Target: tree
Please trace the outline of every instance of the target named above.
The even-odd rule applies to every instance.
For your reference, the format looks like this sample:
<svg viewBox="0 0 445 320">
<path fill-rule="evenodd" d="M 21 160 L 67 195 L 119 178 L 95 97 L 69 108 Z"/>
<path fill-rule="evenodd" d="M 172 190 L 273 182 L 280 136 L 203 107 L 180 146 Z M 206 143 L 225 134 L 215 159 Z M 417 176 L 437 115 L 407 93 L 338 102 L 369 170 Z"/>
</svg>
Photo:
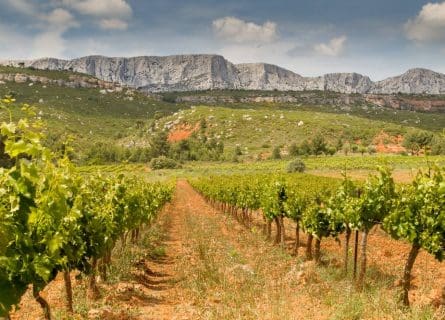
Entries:
<svg viewBox="0 0 445 320">
<path fill-rule="evenodd" d="M 243 154 L 240 146 L 236 146 L 234 151 L 234 155 L 237 156 L 241 156 Z"/>
<path fill-rule="evenodd" d="M 279 148 L 278 146 L 274 148 L 272 152 L 271 158 L 274 159 L 281 159 L 280 146 Z"/>
<path fill-rule="evenodd" d="M 357 144 L 353 144 L 351 147 L 352 152 L 355 153 L 358 151 L 359 147 Z"/>
<path fill-rule="evenodd" d="M 343 144 L 344 144 L 342 138 L 339 138 L 336 143 L 335 147 L 337 150 L 338 151 L 342 150 Z"/>
<path fill-rule="evenodd" d="M 161 131 L 157 133 L 152 137 L 150 144 L 152 152 L 152 157 L 167 156 L 170 150 L 170 145 L 168 141 L 168 133 L 165 131 Z"/>
<path fill-rule="evenodd" d="M 372 155 L 376 153 L 377 151 L 375 147 L 370 145 L 369 147 L 368 145 L 367 151 L 369 155 Z"/>
<path fill-rule="evenodd" d="M 445 206 L 445 188 L 444 177 L 442 171 L 436 168 L 434 173 L 428 172 L 427 173 L 419 172 L 410 186 L 403 187 L 400 193 L 404 197 L 398 197 L 395 203 L 394 209 L 384 220 L 384 228 L 390 235 L 396 239 L 404 239 L 411 243 L 411 248 L 406 261 L 402 281 L 403 294 L 402 300 L 405 305 L 409 307 L 409 292 L 411 280 L 411 271 L 420 249 L 424 248 L 435 256 L 439 260 L 444 260 L 445 242 L 445 212 L 443 209 Z"/>
<path fill-rule="evenodd" d="M 331 146 L 329 146 L 328 148 L 327 146 L 326 153 L 326 154 L 332 156 L 336 154 L 337 150 L 335 147 Z"/>
<path fill-rule="evenodd" d="M 349 143 L 345 143 L 342 148 L 342 150 L 344 154 L 345 155 L 347 156 L 350 151 L 351 150 L 350 145 Z"/>
<path fill-rule="evenodd" d="M 404 137 L 403 146 L 408 149 L 414 154 L 418 155 L 421 150 L 423 149 L 426 155 L 427 151 L 427 147 L 429 147 L 430 146 L 433 139 L 433 134 L 425 131 L 418 131 L 409 133 Z"/>
<path fill-rule="evenodd" d="M 300 154 L 303 155 L 310 155 L 312 153 L 312 149 L 311 146 L 307 140 L 304 140 L 301 144 L 299 150 L 300 148 Z"/>
<path fill-rule="evenodd" d="M 367 150 L 364 146 L 360 146 L 358 150 L 361 154 L 363 157 L 364 155 L 365 154 Z"/>
<path fill-rule="evenodd" d="M 288 151 L 290 156 L 294 157 L 298 155 L 299 150 L 298 149 L 298 145 L 297 147 L 296 143 L 292 143 L 289 147 L 289 150 Z"/>
<path fill-rule="evenodd" d="M 432 139 L 431 146 L 431 154 L 434 155 L 444 155 L 445 153 L 445 139 L 442 137 L 436 136 Z"/>
<path fill-rule="evenodd" d="M 325 153 L 327 148 L 327 144 L 323 136 L 319 134 L 317 135 L 316 135 L 312 141 L 312 147 L 311 145 L 312 152 L 313 154 L 318 155 Z"/>
</svg>

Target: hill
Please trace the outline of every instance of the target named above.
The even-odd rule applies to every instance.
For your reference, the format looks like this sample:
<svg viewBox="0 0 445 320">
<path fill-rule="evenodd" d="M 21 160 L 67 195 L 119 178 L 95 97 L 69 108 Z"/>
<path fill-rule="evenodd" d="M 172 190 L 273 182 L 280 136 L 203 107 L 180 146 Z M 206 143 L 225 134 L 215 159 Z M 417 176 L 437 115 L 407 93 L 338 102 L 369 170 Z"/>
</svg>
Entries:
<svg viewBox="0 0 445 320">
<path fill-rule="evenodd" d="M 86 76 L 68 71 L 37 70 L 25 68 L 2 67 L 0 73 L 28 75 L 25 81 L 0 81 L 0 96 L 13 95 L 19 103 L 27 103 L 35 106 L 39 116 L 48 123 L 48 144 L 57 146 L 69 136 L 73 137 L 77 160 L 82 160 L 89 151 L 98 145 L 119 146 L 124 152 L 135 147 L 147 147 L 154 134 L 167 128 L 172 143 L 188 138 L 195 132 L 199 133 L 202 119 L 208 124 L 204 132 L 207 138 L 222 142 L 225 146 L 225 158 L 230 160 L 235 147 L 240 147 L 246 158 L 267 157 L 275 146 L 280 146 L 284 155 L 292 143 L 299 144 L 321 134 L 329 144 L 336 145 L 339 139 L 350 144 L 373 145 L 383 152 L 401 152 L 400 144 L 405 134 L 422 130 L 439 135 L 445 126 L 445 113 L 423 113 L 404 110 L 394 110 L 364 103 L 359 95 L 346 95 L 319 91 L 287 94 L 294 99 L 282 99 L 283 93 L 272 91 L 209 91 L 204 95 L 212 99 L 196 100 L 202 94 L 197 92 L 171 93 L 160 96 L 149 96 L 138 91 L 110 83 L 99 83 L 97 79 L 90 76 L 82 81 L 90 83 L 90 87 L 73 86 L 72 83 Z M 38 76 L 53 79 L 46 83 L 32 81 Z M 21 110 L 15 109 L 14 114 L 19 117 Z"/>
</svg>

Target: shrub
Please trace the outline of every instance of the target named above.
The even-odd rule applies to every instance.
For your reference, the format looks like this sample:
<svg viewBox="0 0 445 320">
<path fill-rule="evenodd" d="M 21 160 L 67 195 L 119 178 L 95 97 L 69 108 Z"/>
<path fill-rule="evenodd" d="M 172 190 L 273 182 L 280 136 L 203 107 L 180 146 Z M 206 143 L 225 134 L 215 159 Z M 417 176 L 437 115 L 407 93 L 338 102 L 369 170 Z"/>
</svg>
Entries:
<svg viewBox="0 0 445 320">
<path fill-rule="evenodd" d="M 274 159 L 281 159 L 281 154 L 280 149 L 278 146 L 274 148 L 272 152 L 271 158 Z"/>
<path fill-rule="evenodd" d="M 330 155 L 331 156 L 335 155 L 337 151 L 336 147 L 330 146 L 328 146 L 326 150 L 326 155 Z"/>
<path fill-rule="evenodd" d="M 287 167 L 287 171 L 288 173 L 299 172 L 304 172 L 306 167 L 304 163 L 301 159 L 297 158 L 289 163 Z"/>
<path fill-rule="evenodd" d="M 150 164 L 151 169 L 155 170 L 164 169 L 176 169 L 182 167 L 179 163 L 172 159 L 163 156 L 151 159 Z"/>
<path fill-rule="evenodd" d="M 370 155 L 375 154 L 377 151 L 377 149 L 373 146 L 368 146 L 367 150 Z"/>
<path fill-rule="evenodd" d="M 237 156 L 241 156 L 243 154 L 240 146 L 236 146 L 235 150 L 234 151 L 234 155 Z"/>
<path fill-rule="evenodd" d="M 289 147 L 289 150 L 288 151 L 290 156 L 297 156 L 299 152 L 298 145 L 297 147 L 296 143 L 292 143 Z"/>
</svg>

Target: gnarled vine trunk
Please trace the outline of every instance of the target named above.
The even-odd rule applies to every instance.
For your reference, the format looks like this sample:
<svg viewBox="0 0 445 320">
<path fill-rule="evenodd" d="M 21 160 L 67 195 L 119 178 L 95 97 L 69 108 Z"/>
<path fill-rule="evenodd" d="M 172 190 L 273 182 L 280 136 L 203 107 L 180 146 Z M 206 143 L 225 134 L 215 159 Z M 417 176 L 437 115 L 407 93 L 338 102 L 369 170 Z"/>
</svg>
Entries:
<svg viewBox="0 0 445 320">
<path fill-rule="evenodd" d="M 266 227 L 267 231 L 266 229 L 267 235 L 267 240 L 270 240 L 271 239 L 272 227 L 272 221 L 269 219 L 267 219 L 267 223 Z"/>
<path fill-rule="evenodd" d="M 277 230 L 276 231 L 276 235 L 274 243 L 276 244 L 280 243 L 281 237 L 281 225 L 278 217 L 275 217 L 274 219 L 276 226 Z"/>
<path fill-rule="evenodd" d="M 344 250 L 344 273 L 347 274 L 348 270 L 348 259 L 349 249 L 349 245 L 351 234 L 351 229 L 348 227 L 346 227 L 345 237 Z"/>
<path fill-rule="evenodd" d="M 298 250 L 300 245 L 299 225 L 299 221 L 298 220 L 296 221 L 295 234 L 294 252 L 294 253 L 297 257 L 298 254 Z"/>
<path fill-rule="evenodd" d="M 39 304 L 43 310 L 45 319 L 47 320 L 51 320 L 51 314 L 50 307 L 47 301 L 41 296 L 39 291 L 38 290 L 34 285 L 33 288 L 33 295 L 35 299 Z"/>
<path fill-rule="evenodd" d="M 97 263 L 97 259 L 95 258 L 93 258 L 92 263 L 92 269 L 91 274 L 89 280 L 89 294 L 91 299 L 96 300 L 98 299 L 100 295 L 99 290 L 97 286 L 96 279 Z"/>
<path fill-rule="evenodd" d="M 321 255 L 320 251 L 321 247 L 321 238 L 316 237 L 318 238 L 315 239 L 314 252 L 314 257 L 316 264 L 320 264 L 320 259 Z"/>
<path fill-rule="evenodd" d="M 282 249 L 285 249 L 285 231 L 284 222 L 284 218 L 281 214 L 278 219 L 279 219 L 280 227 L 280 245 Z"/>
<path fill-rule="evenodd" d="M 421 247 L 417 244 L 413 244 L 410 251 L 404 268 L 404 272 L 402 281 L 403 295 L 402 299 L 405 306 L 409 306 L 410 302 L 409 301 L 409 291 L 411 284 L 411 272 L 417 256 Z"/>
<path fill-rule="evenodd" d="M 312 246 L 313 236 L 312 234 L 308 234 L 306 248 L 306 258 L 307 260 L 311 260 L 313 259 L 312 254 Z"/>
<path fill-rule="evenodd" d="M 367 264 L 367 254 L 366 250 L 367 246 L 367 239 L 369 231 L 365 229 L 362 233 L 361 245 L 360 246 L 361 253 L 360 270 L 359 276 L 357 284 L 357 288 L 358 290 L 362 290 L 364 286 L 364 281 L 366 272 Z"/>
<path fill-rule="evenodd" d="M 73 313 L 73 295 L 71 279 L 69 270 L 67 270 L 63 272 L 64 276 L 64 280 L 66 293 L 66 299 L 67 297 L 66 303 L 66 307 L 69 313 Z"/>
<path fill-rule="evenodd" d="M 357 269 L 358 251 L 358 244 L 359 232 L 357 231 L 355 232 L 354 249 L 354 256 L 353 273 L 353 277 L 354 281 L 356 279 Z"/>
</svg>

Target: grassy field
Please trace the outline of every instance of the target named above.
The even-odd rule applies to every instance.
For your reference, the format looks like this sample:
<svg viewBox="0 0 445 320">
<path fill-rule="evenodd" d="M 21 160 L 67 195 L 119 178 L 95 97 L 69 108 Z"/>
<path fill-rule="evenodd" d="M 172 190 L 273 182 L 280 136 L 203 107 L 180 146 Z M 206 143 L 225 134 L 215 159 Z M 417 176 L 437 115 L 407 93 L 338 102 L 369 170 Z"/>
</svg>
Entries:
<svg viewBox="0 0 445 320">
<path fill-rule="evenodd" d="M 376 155 L 372 156 L 355 156 L 311 157 L 303 158 L 308 173 L 325 176 L 341 178 L 344 171 L 353 178 L 362 179 L 367 178 L 369 174 L 375 173 L 379 166 L 389 166 L 393 170 L 396 181 L 403 182 L 407 182 L 411 180 L 419 169 L 428 169 L 428 167 L 436 165 L 445 166 L 445 156 L 424 157 L 393 155 Z M 173 179 L 178 179 L 211 175 L 243 174 L 256 173 L 267 173 L 286 172 L 286 168 L 290 160 L 269 160 L 267 161 L 248 162 L 242 163 L 218 162 L 191 162 L 184 164 L 181 169 L 151 170 L 147 164 L 120 164 L 85 166 L 79 167 L 79 171 L 86 174 L 98 171 L 111 174 L 144 175 L 147 179 L 155 181 L 167 181 Z"/>
</svg>

